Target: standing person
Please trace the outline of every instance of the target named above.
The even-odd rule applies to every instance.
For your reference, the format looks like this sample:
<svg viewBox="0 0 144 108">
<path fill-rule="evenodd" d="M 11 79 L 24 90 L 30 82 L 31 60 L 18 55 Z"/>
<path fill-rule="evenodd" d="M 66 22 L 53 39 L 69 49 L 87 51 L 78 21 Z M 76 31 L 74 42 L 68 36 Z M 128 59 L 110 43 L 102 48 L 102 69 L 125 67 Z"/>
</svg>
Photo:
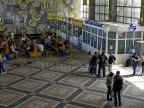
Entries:
<svg viewBox="0 0 144 108">
<path fill-rule="evenodd" d="M 114 95 L 114 102 L 115 100 L 114 105 L 118 106 L 117 105 L 118 103 L 119 101 L 119 106 L 121 106 L 121 92 L 123 83 L 123 79 L 120 75 L 120 71 L 117 71 L 115 76 L 114 77 L 113 87 Z M 118 102 L 117 101 L 117 96 L 118 98 Z"/>
<path fill-rule="evenodd" d="M 133 57 L 131 58 L 133 70 L 133 75 L 137 74 L 136 73 L 136 70 L 138 63 L 140 60 L 139 56 L 137 56 L 137 53 L 134 53 Z"/>
<path fill-rule="evenodd" d="M 104 52 L 103 51 L 99 58 L 99 66 L 98 73 L 97 77 L 100 77 L 101 67 L 103 70 L 103 77 L 105 77 L 105 69 L 107 58 Z"/>
<path fill-rule="evenodd" d="M 88 61 L 89 65 L 88 69 L 88 73 L 90 73 L 90 67 L 91 69 L 90 62 L 92 58 L 91 50 L 90 52 L 89 50 L 88 57 Z"/>
<path fill-rule="evenodd" d="M 141 57 L 142 65 L 142 75 L 144 75 L 144 51 Z"/>
<path fill-rule="evenodd" d="M 132 58 L 135 52 L 135 47 L 133 45 L 132 47 L 129 51 L 130 55 L 130 58 Z"/>
<path fill-rule="evenodd" d="M 97 52 L 94 53 L 96 54 L 92 56 L 90 63 L 91 68 L 90 69 L 90 74 L 92 74 L 93 76 L 93 74 L 97 75 L 97 58 L 98 60 L 97 56 Z"/>
<path fill-rule="evenodd" d="M 112 94 L 111 96 L 112 89 L 111 91 L 112 81 L 114 73 L 110 72 L 106 79 L 107 93 L 107 99 L 108 101 L 112 101 Z"/>
<path fill-rule="evenodd" d="M 2 56 L 2 52 L 0 52 L 0 74 L 7 73 L 7 70 L 6 72 L 3 66 L 4 58 Z M 3 71 L 3 72 L 2 73 L 2 71 Z"/>
<path fill-rule="evenodd" d="M 109 62 L 108 67 L 109 73 L 112 72 L 112 68 L 113 64 L 116 60 L 115 56 L 110 53 L 112 52 L 109 52 L 109 55 L 108 64 Z"/>
</svg>

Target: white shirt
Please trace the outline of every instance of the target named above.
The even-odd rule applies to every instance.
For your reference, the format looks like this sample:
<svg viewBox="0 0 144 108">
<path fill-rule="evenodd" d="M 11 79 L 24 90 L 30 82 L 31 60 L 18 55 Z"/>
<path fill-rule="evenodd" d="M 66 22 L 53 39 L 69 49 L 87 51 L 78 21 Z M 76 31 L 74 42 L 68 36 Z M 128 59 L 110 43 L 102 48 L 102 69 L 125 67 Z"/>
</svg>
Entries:
<svg viewBox="0 0 144 108">
<path fill-rule="evenodd" d="M 16 52 L 14 46 L 12 46 L 10 47 L 11 51 L 11 52 L 15 53 Z"/>
<path fill-rule="evenodd" d="M 42 52 L 44 51 L 44 46 L 41 44 L 39 44 L 38 47 L 39 47 L 39 51 Z"/>
</svg>

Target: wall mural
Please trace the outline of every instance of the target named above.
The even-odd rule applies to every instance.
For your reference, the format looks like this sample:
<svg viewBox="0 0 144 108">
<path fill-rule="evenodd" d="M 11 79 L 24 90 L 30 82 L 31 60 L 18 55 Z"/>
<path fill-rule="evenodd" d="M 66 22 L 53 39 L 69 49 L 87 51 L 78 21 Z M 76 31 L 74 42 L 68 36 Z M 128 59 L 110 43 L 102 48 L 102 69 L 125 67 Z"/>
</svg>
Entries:
<svg viewBox="0 0 144 108">
<path fill-rule="evenodd" d="M 29 28 L 34 30 L 34 31 L 32 32 L 36 32 L 35 30 L 37 30 L 37 31 L 41 30 L 48 30 L 50 27 L 48 22 L 51 20 L 47 19 L 47 16 L 53 15 L 58 16 L 62 16 L 76 18 L 79 13 L 77 12 L 75 7 L 78 2 L 78 0 L 0 0 L 0 16 L 5 17 L 3 18 L 7 21 L 5 22 L 11 21 L 11 24 L 15 26 L 16 32 L 20 32 L 25 29 Z M 5 13 L 6 13 L 6 15 L 2 15 Z"/>
</svg>

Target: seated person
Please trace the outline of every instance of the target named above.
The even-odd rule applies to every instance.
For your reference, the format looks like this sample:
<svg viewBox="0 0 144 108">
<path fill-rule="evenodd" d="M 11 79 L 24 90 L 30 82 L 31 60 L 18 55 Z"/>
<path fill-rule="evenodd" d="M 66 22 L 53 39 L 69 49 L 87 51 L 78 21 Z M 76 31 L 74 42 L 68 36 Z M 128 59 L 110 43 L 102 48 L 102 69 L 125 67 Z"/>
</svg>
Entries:
<svg viewBox="0 0 144 108">
<path fill-rule="evenodd" d="M 44 49 L 44 45 L 41 43 L 37 45 L 40 52 L 42 52 L 42 56 L 46 56 L 45 50 Z"/>
<path fill-rule="evenodd" d="M 13 53 L 15 58 L 17 58 L 18 52 L 16 49 L 16 46 L 13 42 L 10 47 L 11 54 L 12 53 Z"/>
<path fill-rule="evenodd" d="M 28 52 L 32 50 L 32 45 L 30 40 L 29 39 L 25 48 L 26 52 L 26 55 L 30 55 L 29 54 Z"/>
</svg>

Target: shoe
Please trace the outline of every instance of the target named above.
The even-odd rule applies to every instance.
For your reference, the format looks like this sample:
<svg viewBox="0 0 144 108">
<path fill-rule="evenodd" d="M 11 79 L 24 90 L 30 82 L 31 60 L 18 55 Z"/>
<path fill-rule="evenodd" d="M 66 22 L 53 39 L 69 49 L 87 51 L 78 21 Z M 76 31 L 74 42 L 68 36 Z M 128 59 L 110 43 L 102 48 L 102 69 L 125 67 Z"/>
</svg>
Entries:
<svg viewBox="0 0 144 108">
<path fill-rule="evenodd" d="M 116 105 L 118 104 L 114 103 L 115 106 L 118 106 Z"/>
<path fill-rule="evenodd" d="M 1 73 L 1 75 L 5 73 L 1 72 L 0 75 Z"/>
<path fill-rule="evenodd" d="M 6 73 L 7 73 L 7 71 L 3 72 Z"/>
</svg>

